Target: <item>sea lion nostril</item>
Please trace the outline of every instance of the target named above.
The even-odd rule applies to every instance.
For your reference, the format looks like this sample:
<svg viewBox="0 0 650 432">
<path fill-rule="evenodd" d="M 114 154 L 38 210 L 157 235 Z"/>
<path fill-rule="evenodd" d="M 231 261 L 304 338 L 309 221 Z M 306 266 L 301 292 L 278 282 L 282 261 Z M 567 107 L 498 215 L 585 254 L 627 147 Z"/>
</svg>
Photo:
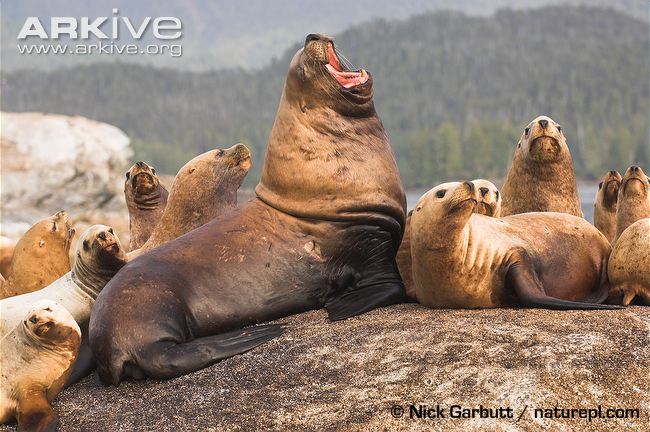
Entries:
<svg viewBox="0 0 650 432">
<path fill-rule="evenodd" d="M 482 197 L 484 197 L 488 194 L 489 190 L 489 189 L 485 187 L 483 187 L 479 188 Z"/>
<path fill-rule="evenodd" d="M 631 166 L 630 168 L 632 172 L 638 172 L 639 168 L 638 166 Z"/>
<path fill-rule="evenodd" d="M 468 187 L 470 191 L 474 191 L 475 190 L 475 186 L 473 182 L 469 181 L 464 182 L 464 183 L 467 187 L 468 185 Z"/>
<path fill-rule="evenodd" d="M 613 176 L 614 176 L 618 173 L 614 170 L 610 170 L 612 171 L 609 171 L 609 174 Z"/>
<path fill-rule="evenodd" d="M 305 47 L 309 42 L 313 41 L 317 41 L 321 39 L 321 35 L 317 34 L 310 34 L 306 36 L 305 43 Z"/>
<path fill-rule="evenodd" d="M 140 161 L 137 161 L 135 165 L 139 167 L 143 167 L 144 166 L 144 162 Z"/>
<path fill-rule="evenodd" d="M 542 119 L 543 120 L 539 120 L 539 122 L 540 126 L 544 129 L 546 129 L 546 128 L 548 124 L 548 120 Z"/>
</svg>

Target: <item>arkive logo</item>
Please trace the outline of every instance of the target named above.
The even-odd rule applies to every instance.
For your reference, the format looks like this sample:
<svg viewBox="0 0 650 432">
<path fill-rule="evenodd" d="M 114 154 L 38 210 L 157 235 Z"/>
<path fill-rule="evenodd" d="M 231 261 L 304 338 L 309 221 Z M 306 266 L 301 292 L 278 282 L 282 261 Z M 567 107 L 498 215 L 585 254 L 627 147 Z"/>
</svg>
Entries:
<svg viewBox="0 0 650 432">
<path fill-rule="evenodd" d="M 182 21 L 176 17 L 144 17 L 142 21 L 134 22 L 128 17 L 119 16 L 119 10 L 114 8 L 112 17 L 97 17 L 93 19 L 86 17 L 50 17 L 49 32 L 38 17 L 27 17 L 16 39 L 23 40 L 34 37 L 43 40 L 56 40 L 64 35 L 73 40 L 87 40 L 94 37 L 100 40 L 117 40 L 124 36 L 129 36 L 135 40 L 139 40 L 150 31 L 154 38 L 161 40 L 170 40 L 179 39 L 182 35 Z"/>
</svg>

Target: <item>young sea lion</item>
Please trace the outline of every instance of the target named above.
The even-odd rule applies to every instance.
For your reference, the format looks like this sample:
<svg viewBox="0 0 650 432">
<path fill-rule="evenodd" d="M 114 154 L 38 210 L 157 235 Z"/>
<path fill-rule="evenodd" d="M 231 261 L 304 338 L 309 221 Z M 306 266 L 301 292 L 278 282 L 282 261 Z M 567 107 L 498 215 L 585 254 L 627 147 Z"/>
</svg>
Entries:
<svg viewBox="0 0 650 432">
<path fill-rule="evenodd" d="M 124 190 L 129 216 L 130 242 L 130 250 L 135 250 L 141 247 L 149 238 L 160 219 L 167 204 L 168 192 L 158 179 L 155 169 L 140 160 L 134 164 L 126 173 Z"/>
<path fill-rule="evenodd" d="M 58 421 L 50 404 L 63 388 L 71 371 L 79 350 L 81 336 L 79 327 L 71 315 L 65 308 L 53 301 L 42 300 L 30 306 L 27 305 L 28 310 L 10 332 L 3 337 L 0 344 L 0 353 L 2 360 L 2 367 L 0 393 L 0 425 L 17 418 L 19 430 L 32 431 L 55 431 Z"/>
<path fill-rule="evenodd" d="M 624 231 L 617 240 L 610 257 L 608 265 L 608 273 L 611 286 L 610 293 L 610 301 L 628 306 L 637 295 L 643 303 L 650 306 L 650 218 L 645 218 L 635 222 Z"/>
<path fill-rule="evenodd" d="M 150 237 L 142 247 L 128 254 L 130 259 L 182 235 L 235 208 L 237 204 L 237 192 L 251 166 L 250 152 L 244 144 L 237 144 L 228 149 L 219 149 L 210 151 L 196 157 L 190 161 L 180 169 L 173 182 L 166 207 L 159 222 Z"/>
<path fill-rule="evenodd" d="M 629 226 L 641 219 L 650 217 L 650 195 L 649 193 L 650 183 L 649 179 L 641 168 L 637 166 L 631 166 L 627 170 L 622 180 L 618 195 L 618 200 L 616 218 L 616 234 L 614 239 L 614 243 Z"/>
<path fill-rule="evenodd" d="M 412 300 L 417 301 L 415 286 L 413 282 L 412 269 L 410 227 L 412 211 L 408 214 L 404 236 L 396 257 L 397 265 L 405 287 L 407 297 Z M 491 217 L 500 217 L 501 205 L 501 199 L 499 190 L 494 184 L 486 180 L 481 179 L 477 179 L 472 181 L 478 191 L 476 212 Z"/>
<path fill-rule="evenodd" d="M 109 282 L 96 301 L 90 323 L 90 340 L 100 378 L 104 383 L 117 385 L 123 378 L 169 378 L 182 375 L 253 348 L 281 334 L 281 327 L 274 325 L 235 330 L 240 327 L 326 306 L 331 319 L 342 319 L 404 300 L 404 290 L 394 259 L 404 229 L 406 200 L 389 140 L 373 105 L 372 76 L 364 71 L 348 71 L 339 62 L 333 42 L 325 36 L 309 35 L 302 49 L 293 57 L 269 142 L 261 180 L 256 189 L 257 197 L 240 207 L 131 261 Z"/>
<path fill-rule="evenodd" d="M 54 300 L 70 312 L 82 330 L 84 337 L 81 354 L 75 368 L 73 379 L 77 379 L 87 373 L 92 366 L 87 340 L 87 330 L 91 309 L 99 293 L 107 283 L 127 261 L 126 254 L 112 228 L 102 225 L 94 225 L 86 230 L 77 242 L 76 251 L 77 258 L 71 271 L 41 290 L 0 300 L 0 338 L 4 336 L 19 323 L 30 305 L 40 300 Z"/>
<path fill-rule="evenodd" d="M 31 292 L 46 286 L 70 270 L 69 251 L 71 239 L 74 234 L 70 220 L 63 210 L 53 215 L 40 221 L 30 228 L 18 242 L 15 247 L 9 271 L 4 276 L 6 280 L 0 288 L 0 299 Z"/>
<path fill-rule="evenodd" d="M 521 304 L 525 306 L 559 309 L 593 309 L 610 308 L 606 305 L 581 303 L 578 300 L 602 302 L 608 295 L 606 268 L 610 247 L 609 243 L 601 233 L 584 219 L 561 213 L 527 213 L 498 219 L 476 214 L 477 190 L 472 182 L 454 183 L 438 185 L 424 195 L 415 207 L 411 221 L 411 235 L 412 271 L 418 301 L 425 306 L 437 308 L 484 308 Z"/>
<path fill-rule="evenodd" d="M 594 224 L 605 236 L 612 244 L 616 234 L 616 220 L 618 193 L 622 178 L 620 174 L 616 171 L 609 171 L 604 177 L 602 181 L 599 183 L 594 206 Z"/>
<path fill-rule="evenodd" d="M 583 217 L 571 156 L 561 126 L 547 116 L 539 116 L 526 126 L 515 150 L 512 163 L 506 176 L 502 191 L 503 200 L 502 205 L 502 216 L 531 212 L 560 212 Z"/>
</svg>

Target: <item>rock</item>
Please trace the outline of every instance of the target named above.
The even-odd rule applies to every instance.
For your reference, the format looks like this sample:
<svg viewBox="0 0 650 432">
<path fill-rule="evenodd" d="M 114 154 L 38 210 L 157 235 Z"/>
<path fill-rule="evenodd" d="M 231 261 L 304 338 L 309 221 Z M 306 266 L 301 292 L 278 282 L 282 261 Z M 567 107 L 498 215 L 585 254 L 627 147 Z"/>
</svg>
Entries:
<svg viewBox="0 0 650 432">
<path fill-rule="evenodd" d="M 510 309 L 472 310 L 431 310 L 410 303 L 381 309 L 348 320 L 329 323 L 323 310 L 296 315 L 280 321 L 286 323 L 285 335 L 245 354 L 234 357 L 195 373 L 168 381 L 123 382 L 119 387 L 103 387 L 94 374 L 63 392 L 54 403 L 63 431 L 100 430 L 124 431 L 137 430 L 316 430 L 442 430 L 544 430 L 550 428 L 557 431 L 640 430 L 647 428 L 650 409 L 650 308 L 636 307 L 613 311 L 561 311 Z M 553 420 L 534 418 L 534 408 L 639 408 L 641 419 L 565 419 Z M 465 407 L 511 407 L 514 417 L 502 419 L 449 419 L 449 407 L 455 404 Z M 447 412 L 444 419 L 410 419 L 409 404 L 433 406 L 439 405 Z M 394 418 L 390 409 L 398 405 L 406 410 L 403 418 Z"/>
<path fill-rule="evenodd" d="M 2 126 L 0 139 L 2 162 L 2 218 L 1 235 L 16 240 L 35 222 L 61 209 L 65 210 L 75 219 L 92 218 L 99 209 L 102 213 L 119 210 L 125 206 L 123 196 L 123 177 L 132 155 L 129 138 L 119 129 L 113 126 L 78 116 L 74 117 L 40 113 L 17 113 L 1 112 L 0 119 Z"/>
</svg>

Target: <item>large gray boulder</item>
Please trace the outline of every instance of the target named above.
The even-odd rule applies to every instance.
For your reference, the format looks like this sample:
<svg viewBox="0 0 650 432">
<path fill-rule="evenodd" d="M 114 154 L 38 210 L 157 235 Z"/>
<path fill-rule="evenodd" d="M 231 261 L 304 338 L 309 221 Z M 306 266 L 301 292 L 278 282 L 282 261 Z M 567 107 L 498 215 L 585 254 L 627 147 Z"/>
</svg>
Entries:
<svg viewBox="0 0 650 432">
<path fill-rule="evenodd" d="M 0 145 L 2 176 L 1 182 L 2 222 L 0 234 L 11 239 L 17 239 L 36 221 L 62 209 L 67 211 L 75 217 L 82 217 L 95 211 L 118 207 L 123 206 L 123 174 L 132 156 L 129 137 L 119 129 L 111 125 L 82 117 L 37 113 L 19 113 L 1 112 L 0 117 L 1 126 Z"/>
<path fill-rule="evenodd" d="M 168 431 L 189 430 L 231 431 L 340 430 L 534 431 L 539 430 L 571 431 L 648 430 L 650 407 L 650 308 L 636 307 L 612 311 L 558 311 L 519 309 L 463 310 L 431 310 L 412 304 L 384 308 L 342 322 L 328 322 L 324 310 L 304 313 L 281 320 L 287 325 L 283 336 L 256 349 L 181 378 L 165 381 L 124 382 L 118 387 L 103 387 L 95 374 L 64 391 L 54 403 L 64 431 L 104 430 L 119 431 L 144 430 Z M 639 409 L 640 419 L 579 419 L 534 419 L 534 408 L 597 409 L 600 404 L 604 413 L 606 408 Z M 513 409 L 513 418 L 493 419 L 449 419 L 451 405 L 474 408 L 484 407 Z M 447 417 L 443 419 L 410 419 L 408 405 L 435 407 L 439 404 Z M 395 419 L 391 413 L 393 405 L 406 409 L 403 417 Z"/>
</svg>

